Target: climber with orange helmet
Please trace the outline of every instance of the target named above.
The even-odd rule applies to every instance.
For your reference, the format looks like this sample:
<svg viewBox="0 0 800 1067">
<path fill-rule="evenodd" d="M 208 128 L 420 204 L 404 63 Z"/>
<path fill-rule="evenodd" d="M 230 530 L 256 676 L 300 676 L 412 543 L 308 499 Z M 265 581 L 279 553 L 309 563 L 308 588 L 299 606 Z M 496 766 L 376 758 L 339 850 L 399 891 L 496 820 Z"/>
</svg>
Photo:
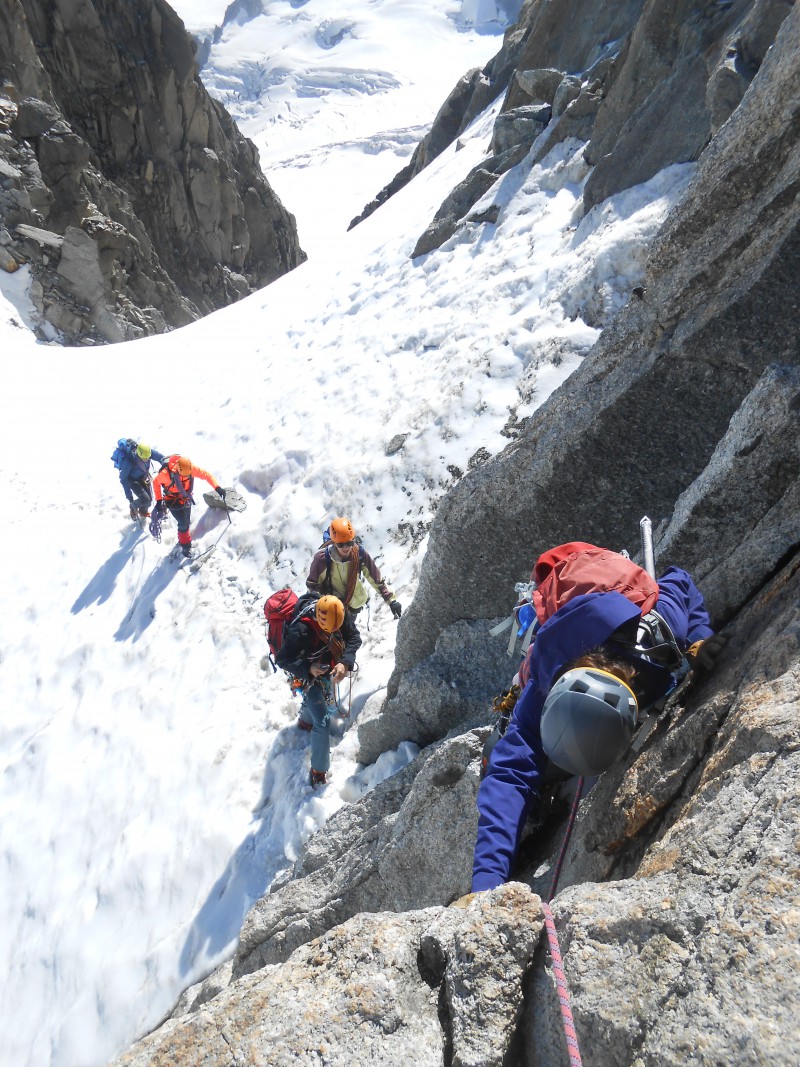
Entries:
<svg viewBox="0 0 800 1067">
<path fill-rule="evenodd" d="M 192 495 L 195 477 L 208 482 L 224 501 L 225 492 L 210 473 L 193 465 L 189 458 L 176 454 L 169 457 L 153 480 L 153 485 L 156 501 L 155 516 L 160 521 L 168 509 L 178 523 L 178 541 L 184 556 L 190 557 L 192 539 L 190 530 L 191 508 L 194 501 Z"/>
<path fill-rule="evenodd" d="M 399 619 L 402 609 L 394 594 L 387 586 L 376 564 L 360 543 L 350 520 L 345 517 L 337 517 L 331 523 L 328 530 L 329 539 L 313 557 L 306 581 L 307 588 L 312 591 L 331 594 L 339 598 L 352 615 L 356 615 L 367 602 L 368 594 L 361 577 L 365 577 L 389 606 L 395 619 Z"/>
<path fill-rule="evenodd" d="M 329 723 L 336 706 L 332 683 L 337 683 L 354 670 L 356 653 L 361 644 L 361 637 L 354 621 L 336 596 L 307 593 L 298 600 L 294 613 L 284 630 L 283 642 L 276 656 L 276 663 L 301 683 L 302 701 L 297 727 L 311 732 L 311 762 L 310 783 L 312 787 L 326 784 L 330 761 Z"/>
</svg>

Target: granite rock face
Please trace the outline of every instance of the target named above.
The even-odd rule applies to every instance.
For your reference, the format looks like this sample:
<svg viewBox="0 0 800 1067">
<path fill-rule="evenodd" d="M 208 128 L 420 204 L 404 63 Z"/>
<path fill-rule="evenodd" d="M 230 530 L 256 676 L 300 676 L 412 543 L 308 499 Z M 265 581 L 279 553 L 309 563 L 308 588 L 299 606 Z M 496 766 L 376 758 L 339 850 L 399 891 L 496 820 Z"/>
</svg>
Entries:
<svg viewBox="0 0 800 1067">
<path fill-rule="evenodd" d="M 396 746 L 395 738 L 400 734 L 419 737 L 417 743 L 428 744 L 452 731 L 461 731 L 485 724 L 491 700 L 507 683 L 516 663 L 506 654 L 508 631 L 501 640 L 489 634 L 490 622 L 474 623 L 460 621 L 445 629 L 438 637 L 434 654 L 403 675 L 396 694 L 384 703 L 380 701 L 368 702 L 357 719 L 360 761 L 371 763 L 383 752 Z"/>
<path fill-rule="evenodd" d="M 294 948 L 358 913 L 388 910 L 401 911 L 449 903 L 469 890 L 475 827 L 462 813 L 473 811 L 478 784 L 478 763 L 481 747 L 480 735 L 466 734 L 428 749 L 409 768 L 387 780 L 356 805 L 343 809 L 318 833 L 288 879 L 272 887 L 272 891 L 255 904 L 244 922 L 234 963 L 234 976 L 245 974 L 270 963 L 282 962 Z M 444 833 L 448 848 L 442 849 Z"/>
<path fill-rule="evenodd" d="M 227 113 L 207 95 L 197 76 L 193 42 L 172 9 L 162 0 L 12 0 L 0 7 L 0 241 L 8 261 L 30 264 L 35 278 L 32 295 L 43 318 L 70 343 L 119 341 L 179 326 L 238 299 L 280 276 L 304 260 L 293 219 L 265 181 L 254 145 L 240 135 Z"/>
<path fill-rule="evenodd" d="M 409 913 L 360 915 L 296 950 L 284 964 L 269 966 L 233 982 L 228 988 L 190 1014 L 169 1022 L 115 1062 L 120 1067 L 178 1067 L 285 1064 L 312 1065 L 439 1065 L 445 1062 L 470 1067 L 502 1067 L 523 1007 L 523 980 L 537 945 L 542 924 L 539 900 L 524 886 L 510 884 L 476 899 L 461 901 L 454 908 L 430 908 Z"/>
</svg>

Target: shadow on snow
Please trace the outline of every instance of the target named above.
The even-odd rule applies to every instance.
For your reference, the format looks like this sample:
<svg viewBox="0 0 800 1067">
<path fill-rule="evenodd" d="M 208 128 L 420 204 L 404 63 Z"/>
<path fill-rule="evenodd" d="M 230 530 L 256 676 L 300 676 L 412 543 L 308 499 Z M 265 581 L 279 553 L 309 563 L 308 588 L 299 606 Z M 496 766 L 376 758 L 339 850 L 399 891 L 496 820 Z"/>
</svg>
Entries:
<svg viewBox="0 0 800 1067">
<path fill-rule="evenodd" d="M 108 600 L 115 587 L 117 579 L 132 556 L 135 548 L 146 540 L 142 535 L 142 530 L 137 526 L 125 531 L 121 537 L 120 546 L 99 569 L 72 605 L 71 612 L 75 614 L 96 603 L 101 604 Z"/>
</svg>

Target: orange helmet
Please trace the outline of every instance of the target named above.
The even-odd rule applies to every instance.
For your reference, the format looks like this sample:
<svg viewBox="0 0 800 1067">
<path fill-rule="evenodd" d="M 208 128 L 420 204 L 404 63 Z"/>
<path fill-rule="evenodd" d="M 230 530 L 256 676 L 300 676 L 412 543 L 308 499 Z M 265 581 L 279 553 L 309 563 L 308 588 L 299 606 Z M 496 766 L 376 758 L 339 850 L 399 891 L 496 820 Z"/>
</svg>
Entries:
<svg viewBox="0 0 800 1067">
<path fill-rule="evenodd" d="M 330 524 L 329 531 L 331 540 L 335 543 L 343 543 L 355 540 L 355 532 L 349 519 L 344 517 L 337 517 Z"/>
<path fill-rule="evenodd" d="M 190 459 L 184 456 L 179 456 L 177 462 L 177 467 L 178 471 L 182 476 L 187 477 L 192 473 L 192 464 Z"/>
<path fill-rule="evenodd" d="M 341 600 L 331 595 L 323 595 L 317 600 L 315 611 L 316 622 L 326 634 L 332 634 L 343 625 L 345 610 Z"/>
</svg>

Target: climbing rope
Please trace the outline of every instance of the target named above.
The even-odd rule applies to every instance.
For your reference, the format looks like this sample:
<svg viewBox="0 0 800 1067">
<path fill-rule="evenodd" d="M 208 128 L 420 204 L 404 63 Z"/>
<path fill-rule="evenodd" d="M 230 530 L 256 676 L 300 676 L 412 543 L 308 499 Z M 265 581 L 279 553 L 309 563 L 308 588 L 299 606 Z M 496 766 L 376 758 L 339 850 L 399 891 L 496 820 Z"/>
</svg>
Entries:
<svg viewBox="0 0 800 1067">
<path fill-rule="evenodd" d="M 542 902 L 542 908 L 544 913 L 550 953 L 557 991 L 568 1052 L 570 1067 L 583 1067 L 577 1039 L 568 991 L 553 914 L 548 903 Z"/>
<path fill-rule="evenodd" d="M 149 525 L 149 531 L 153 538 L 159 543 L 161 543 L 161 529 L 164 516 L 164 512 L 160 507 L 160 501 L 154 508 L 151 517 L 151 521 Z"/>
<path fill-rule="evenodd" d="M 554 975 L 569 1059 L 570 1067 L 583 1067 L 576 1034 L 569 995 L 554 918 L 549 905 L 555 894 L 571 836 L 573 830 L 582 793 L 584 778 L 579 777 L 562 845 L 556 863 L 547 900 L 542 902 L 551 960 Z"/>
<path fill-rule="evenodd" d="M 340 688 L 339 683 L 335 683 L 335 703 L 341 718 L 349 718 L 351 713 L 353 680 L 353 676 L 358 670 L 358 666 L 354 664 L 353 668 L 348 674 L 349 685 L 348 694 L 348 701 L 346 711 L 341 708 L 340 699 Z"/>
<path fill-rule="evenodd" d="M 579 777 L 564 837 L 559 855 L 554 869 L 554 873 L 547 899 L 547 904 L 554 898 L 571 836 L 573 830 L 582 793 L 584 778 Z"/>
</svg>

